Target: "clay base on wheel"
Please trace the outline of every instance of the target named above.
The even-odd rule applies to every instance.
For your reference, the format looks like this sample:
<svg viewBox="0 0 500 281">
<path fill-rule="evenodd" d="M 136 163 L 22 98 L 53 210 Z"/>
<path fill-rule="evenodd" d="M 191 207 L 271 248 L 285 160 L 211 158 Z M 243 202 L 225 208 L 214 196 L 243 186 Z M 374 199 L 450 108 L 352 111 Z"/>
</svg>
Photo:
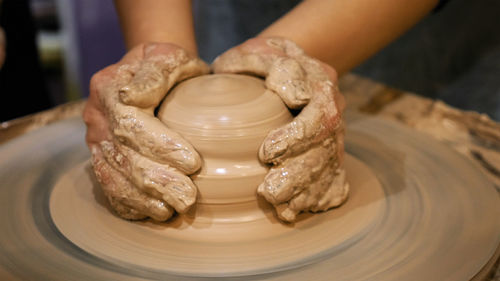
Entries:
<svg viewBox="0 0 500 281">
<path fill-rule="evenodd" d="M 7 280 L 196 280 L 205 273 L 214 280 L 234 280 L 225 276 L 243 275 L 236 280 L 359 280 L 396 281 L 447 280 L 451 281 L 482 280 L 498 257 L 500 241 L 500 199 L 494 186 L 475 165 L 442 143 L 391 122 L 351 113 L 347 117 L 346 151 L 367 166 L 375 175 L 383 190 L 382 206 L 361 223 L 343 217 L 370 207 L 375 201 L 351 209 L 361 190 L 355 187 L 356 174 L 348 170 L 353 192 L 346 204 L 321 215 L 302 220 L 293 227 L 267 220 L 276 231 L 271 234 L 251 232 L 256 236 L 238 240 L 240 228 L 234 227 L 217 234 L 229 239 L 228 243 L 207 243 L 219 237 L 206 235 L 201 238 L 194 233 L 209 233 L 211 229 L 195 221 L 177 219 L 168 226 L 146 222 L 134 223 L 121 220 L 108 211 L 95 190 L 85 169 L 89 154 L 84 142 L 85 127 L 81 119 L 65 120 L 27 134 L 0 147 L 0 279 Z M 52 209 L 59 192 L 73 196 L 63 198 L 69 207 L 66 215 Z M 268 256 L 243 256 L 255 245 L 264 250 L 263 244 L 268 245 Z M 180 267 L 165 266 L 164 253 L 183 253 L 186 243 L 188 259 L 180 255 L 168 257 Z M 235 258 L 218 258 L 220 271 L 213 269 L 209 256 L 222 257 L 235 254 Z M 310 228 L 315 231 L 327 229 L 315 239 L 302 239 Z M 95 216 L 92 220 L 79 209 L 86 200 Z M 272 260 L 284 256 L 281 251 L 299 251 L 286 260 Z M 256 265 L 240 265 L 244 259 L 256 261 Z M 202 265 L 192 266 L 194 259 L 206 259 Z M 332 248 L 321 250 L 327 239 Z M 189 242 L 192 236 L 204 240 Z M 183 227 L 191 236 L 182 236 Z M 63 224 L 74 228 L 68 230 L 59 226 Z M 126 256 L 134 248 L 132 259 Z M 241 251 L 231 251 L 228 244 Z M 109 226 L 107 221 L 120 222 Z M 270 262 L 263 267 L 261 260 Z M 86 185 L 84 190 L 74 187 Z"/>
<path fill-rule="evenodd" d="M 199 204 L 195 214 L 179 216 L 165 223 L 157 223 L 150 221 L 135 222 L 125 221 L 112 213 L 96 182 L 92 180 L 91 173 L 86 163 L 82 163 L 63 176 L 55 186 L 50 201 L 50 211 L 55 224 L 64 236 L 83 250 L 105 259 L 156 270 L 163 270 L 176 274 L 202 276 L 209 276 L 225 274 L 236 275 L 252 274 L 288 269 L 310 263 L 324 255 L 361 239 L 384 213 L 386 207 L 383 190 L 375 176 L 366 165 L 352 157 L 348 156 L 345 163 L 348 174 L 357 175 L 348 179 L 352 190 L 349 200 L 342 206 L 317 215 L 303 214 L 295 224 L 283 224 L 276 219 L 270 205 L 261 201 L 258 208 L 230 204 L 216 205 Z M 210 217 L 211 209 L 219 217 Z M 248 204 L 257 204 L 257 200 Z"/>
</svg>

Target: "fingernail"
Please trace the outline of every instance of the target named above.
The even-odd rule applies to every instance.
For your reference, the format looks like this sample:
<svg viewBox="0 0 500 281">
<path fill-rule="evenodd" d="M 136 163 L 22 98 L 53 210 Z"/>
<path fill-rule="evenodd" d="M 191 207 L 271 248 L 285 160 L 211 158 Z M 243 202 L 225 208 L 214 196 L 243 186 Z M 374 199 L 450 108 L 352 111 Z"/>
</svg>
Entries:
<svg viewBox="0 0 500 281">
<path fill-rule="evenodd" d="M 277 202 L 273 195 L 273 188 L 266 182 L 268 181 L 265 181 L 259 185 L 257 189 L 257 193 L 261 196 L 265 198 L 266 200 L 267 201 L 272 204 L 276 204 Z"/>
<path fill-rule="evenodd" d="M 191 174 L 195 172 L 200 169 L 201 165 L 201 161 L 198 157 L 188 150 L 183 149 L 170 152 L 167 157 L 171 159 L 169 160 L 175 163 L 174 167 L 181 170 L 186 173 Z"/>
<path fill-rule="evenodd" d="M 290 199 L 289 198 L 293 195 L 294 189 L 290 184 L 290 176 L 287 170 L 281 169 L 276 169 L 272 168 L 265 177 L 264 181 L 258 188 L 258 193 L 266 198 L 267 201 L 273 204 L 280 203 Z"/>
<path fill-rule="evenodd" d="M 291 222 L 295 221 L 298 212 L 295 211 L 290 209 L 287 203 L 283 203 L 275 206 L 276 213 L 277 213 L 279 218 L 284 221 L 287 222 Z"/>
<path fill-rule="evenodd" d="M 174 162 L 175 162 L 180 165 L 181 165 L 187 161 L 190 157 L 190 153 L 186 151 L 181 149 L 182 150 L 175 150 L 169 153 L 168 152 L 168 157 Z"/>
<path fill-rule="evenodd" d="M 188 211 L 191 206 L 195 203 L 196 199 L 197 191 L 196 187 L 190 185 L 190 184 L 183 182 L 178 182 L 172 184 L 169 189 L 171 189 L 169 193 L 163 194 L 163 199 L 179 213 L 184 213 Z"/>
<path fill-rule="evenodd" d="M 266 142 L 263 146 L 262 153 L 263 154 L 259 153 L 262 160 L 268 163 L 273 161 L 277 158 L 285 154 L 288 148 L 288 143 L 285 141 L 281 141 L 269 140 L 271 141 L 266 141 Z"/>
</svg>

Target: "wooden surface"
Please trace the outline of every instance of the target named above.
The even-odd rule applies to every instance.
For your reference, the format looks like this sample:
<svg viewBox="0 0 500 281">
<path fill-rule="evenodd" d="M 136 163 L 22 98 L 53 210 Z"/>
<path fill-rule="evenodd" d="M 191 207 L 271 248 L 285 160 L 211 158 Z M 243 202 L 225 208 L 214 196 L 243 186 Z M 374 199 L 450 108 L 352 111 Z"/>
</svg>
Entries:
<svg viewBox="0 0 500 281">
<path fill-rule="evenodd" d="M 462 111 L 451 107 L 440 101 L 433 100 L 419 96 L 413 93 L 405 92 L 388 87 L 380 83 L 351 74 L 347 74 L 340 79 L 340 88 L 346 98 L 349 109 L 374 115 L 393 120 L 418 131 L 431 136 L 451 147 L 474 163 L 494 184 L 497 191 L 500 192 L 500 124 L 492 120 L 487 116 L 474 112 Z M 497 260 L 493 270 L 485 275 L 485 280 L 500 281 L 500 260 Z M 430 123 L 434 124 L 431 126 L 425 126 Z"/>
<path fill-rule="evenodd" d="M 431 136 L 466 157 L 470 164 L 478 168 L 495 186 L 498 192 L 500 185 L 500 125 L 479 114 L 471 112 L 464 112 L 451 108 L 440 102 L 425 99 L 409 93 L 402 92 L 354 75 L 345 75 L 340 81 L 341 90 L 345 94 L 348 104 L 348 110 L 359 111 L 389 119 L 394 120 L 413 130 L 419 131 Z M 0 143 L 6 143 L 16 137 L 59 120 L 80 115 L 84 101 L 58 107 L 52 110 L 0 124 Z M 500 280 L 500 273 L 496 270 L 489 274 L 489 270 L 482 271 L 480 275 L 476 276 L 477 280 Z M 498 221 L 498 216 L 490 219 Z M 496 248 L 491 251 L 498 251 Z"/>
<path fill-rule="evenodd" d="M 495 184 L 496 189 L 500 192 L 500 124 L 492 120 L 487 116 L 474 112 L 463 111 L 450 107 L 442 102 L 425 98 L 412 93 L 403 92 L 355 75 L 347 74 L 340 81 L 340 87 L 346 98 L 349 109 L 389 119 L 431 136 L 448 145 L 475 163 Z"/>
</svg>

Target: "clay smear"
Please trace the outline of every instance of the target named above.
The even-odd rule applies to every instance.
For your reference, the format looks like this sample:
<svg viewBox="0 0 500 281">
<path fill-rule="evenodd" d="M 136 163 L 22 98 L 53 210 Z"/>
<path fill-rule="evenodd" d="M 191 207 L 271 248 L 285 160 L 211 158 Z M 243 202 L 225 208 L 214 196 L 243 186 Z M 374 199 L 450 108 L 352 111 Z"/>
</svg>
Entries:
<svg viewBox="0 0 500 281">
<path fill-rule="evenodd" d="M 258 153 L 263 151 L 263 143 L 266 139 L 268 145 L 273 143 L 271 150 L 276 150 L 276 142 L 269 141 L 270 137 L 281 138 L 285 128 L 297 125 L 304 117 L 293 119 L 289 111 L 278 95 L 266 88 L 263 80 L 245 75 L 219 74 L 197 77 L 183 82 L 171 92 L 160 108 L 158 116 L 168 127 L 178 132 L 195 147 L 203 159 L 202 170 L 192 178 L 199 189 L 201 204 L 209 203 L 232 204 L 235 210 L 239 208 L 237 202 L 257 201 L 256 192 L 274 206 L 280 219 L 289 222 L 294 221 L 299 213 L 305 211 L 319 212 L 327 210 L 344 202 L 348 194 L 348 187 L 339 155 L 343 153 L 343 130 L 340 126 L 331 136 L 314 145 L 309 145 L 317 141 L 311 140 L 303 153 L 289 152 L 290 156 L 275 164 L 265 165 L 267 161 Z M 301 132 L 298 128 L 295 133 L 304 135 L 311 139 L 314 133 Z M 337 110 L 333 108 L 335 115 Z"/>
<path fill-rule="evenodd" d="M 348 193 L 348 185 L 345 181 L 345 173 L 342 166 L 344 149 L 343 145 L 344 129 L 342 114 L 344 107 L 344 99 L 338 89 L 335 71 L 321 62 L 308 56 L 293 42 L 280 38 L 255 38 L 227 52 L 215 60 L 214 65 L 215 73 L 249 73 L 265 77 L 265 87 L 278 95 L 290 109 L 301 109 L 300 113 L 290 122 L 271 131 L 264 140 L 259 150 L 259 157 L 263 162 L 273 166 L 258 189 L 259 194 L 275 206 L 278 215 L 282 220 L 290 222 L 296 220 L 296 215 L 303 211 L 323 211 L 341 204 L 346 200 Z"/>
</svg>

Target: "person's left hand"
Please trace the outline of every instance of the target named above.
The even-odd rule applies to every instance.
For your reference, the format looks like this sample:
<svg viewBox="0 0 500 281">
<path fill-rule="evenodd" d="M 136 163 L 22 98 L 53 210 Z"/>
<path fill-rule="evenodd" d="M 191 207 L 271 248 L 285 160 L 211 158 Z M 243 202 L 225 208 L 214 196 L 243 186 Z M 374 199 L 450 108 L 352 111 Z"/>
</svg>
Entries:
<svg viewBox="0 0 500 281">
<path fill-rule="evenodd" d="M 254 38 L 224 53 L 213 62 L 214 73 L 247 73 L 264 77 L 266 88 L 278 94 L 290 109 L 302 109 L 292 122 L 270 132 L 261 145 L 258 155 L 261 161 L 273 165 L 262 183 L 257 190 L 266 200 L 274 205 L 278 215 L 282 220 L 290 222 L 296 220 L 296 215 L 302 211 L 322 211 L 341 204 L 347 198 L 348 186 L 345 182 L 345 173 L 342 166 L 343 158 L 343 131 L 342 112 L 344 108 L 344 99 L 337 87 L 337 73 L 330 66 L 308 56 L 293 42 L 280 38 Z"/>
</svg>

